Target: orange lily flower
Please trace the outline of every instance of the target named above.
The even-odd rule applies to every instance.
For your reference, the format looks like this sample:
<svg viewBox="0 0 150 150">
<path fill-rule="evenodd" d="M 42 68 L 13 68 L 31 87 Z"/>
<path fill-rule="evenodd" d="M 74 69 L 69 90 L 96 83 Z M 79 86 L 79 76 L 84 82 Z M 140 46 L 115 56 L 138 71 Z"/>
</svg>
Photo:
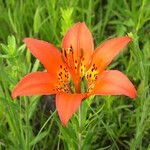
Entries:
<svg viewBox="0 0 150 150">
<path fill-rule="evenodd" d="M 25 76 L 15 87 L 12 93 L 13 98 L 20 96 L 43 95 L 56 94 L 56 108 L 63 125 L 66 125 L 68 121 L 71 117 L 76 111 L 80 105 L 83 99 L 84 99 L 91 95 L 125 95 L 135 99 L 136 95 L 136 91 L 133 85 L 130 81 L 124 74 L 119 71 L 115 70 L 105 70 L 114 58 L 131 40 L 131 38 L 127 36 L 120 37 L 111 39 L 103 43 L 94 50 L 93 38 L 91 33 L 85 24 L 79 22 L 69 29 L 62 41 L 62 53 L 56 47 L 51 44 L 47 42 L 31 38 L 25 38 L 24 41 L 31 52 L 44 66 L 48 72 L 37 72 L 31 73 Z M 81 92 L 81 82 L 84 77 L 86 79 L 87 85 L 85 93 Z"/>
</svg>

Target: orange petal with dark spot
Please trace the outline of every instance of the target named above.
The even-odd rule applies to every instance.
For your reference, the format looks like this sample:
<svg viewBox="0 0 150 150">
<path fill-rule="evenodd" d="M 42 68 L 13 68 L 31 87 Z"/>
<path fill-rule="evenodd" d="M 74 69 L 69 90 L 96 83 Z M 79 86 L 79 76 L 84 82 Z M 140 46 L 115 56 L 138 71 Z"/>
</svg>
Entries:
<svg viewBox="0 0 150 150">
<path fill-rule="evenodd" d="M 114 58 L 114 57 L 118 55 L 121 50 L 131 41 L 131 38 L 127 36 L 122 36 L 124 37 L 113 38 L 109 40 L 106 41 L 96 48 L 95 52 L 93 56 L 92 66 L 94 63 L 98 69 L 99 72 L 101 72 L 105 70 L 105 69 L 111 62 Z"/>
<path fill-rule="evenodd" d="M 91 94 L 102 95 L 125 95 L 130 97 L 131 98 L 135 98 L 136 96 L 136 90 L 134 86 L 131 82 L 122 72 L 115 70 L 108 70 L 110 71 L 105 71 L 100 75 L 99 75 L 97 80 L 95 82 L 95 86 L 91 93 L 89 94 L 93 95 Z"/>
<path fill-rule="evenodd" d="M 85 65 L 86 65 L 90 62 L 91 56 L 92 55 L 94 51 L 94 47 L 93 38 L 91 33 L 87 27 L 85 23 L 78 22 L 80 23 L 77 23 L 72 27 L 68 30 L 64 37 L 62 41 L 62 48 L 66 49 L 70 47 L 71 46 L 73 50 L 74 58 L 74 59 L 79 60 L 81 56 L 83 56 L 85 61 Z"/>
</svg>

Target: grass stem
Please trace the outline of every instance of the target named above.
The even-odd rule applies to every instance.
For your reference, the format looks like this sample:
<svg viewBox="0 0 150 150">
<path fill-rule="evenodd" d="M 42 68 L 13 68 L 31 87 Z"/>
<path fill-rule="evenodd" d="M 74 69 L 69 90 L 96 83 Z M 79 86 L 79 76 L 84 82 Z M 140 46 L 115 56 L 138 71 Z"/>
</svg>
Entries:
<svg viewBox="0 0 150 150">
<path fill-rule="evenodd" d="M 78 145 L 78 150 L 81 150 L 82 144 L 82 105 L 80 105 L 79 110 L 79 138 L 78 136 L 79 140 Z"/>
</svg>

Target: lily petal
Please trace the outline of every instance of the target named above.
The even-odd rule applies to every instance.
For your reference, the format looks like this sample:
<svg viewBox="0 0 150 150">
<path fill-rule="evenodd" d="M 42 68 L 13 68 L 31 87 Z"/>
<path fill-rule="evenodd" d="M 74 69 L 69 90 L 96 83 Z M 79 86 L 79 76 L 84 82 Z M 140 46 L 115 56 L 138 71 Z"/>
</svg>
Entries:
<svg viewBox="0 0 150 150">
<path fill-rule="evenodd" d="M 13 99 L 18 96 L 23 96 L 40 95 L 46 95 L 52 94 L 56 93 L 52 90 L 55 89 L 55 85 L 57 81 L 56 81 L 55 77 L 51 76 L 49 73 L 43 72 L 33 72 L 35 73 L 31 73 L 27 75 L 22 79 L 20 81 L 15 87 L 12 93 L 12 97 Z"/>
<path fill-rule="evenodd" d="M 85 96 L 85 94 L 57 94 L 56 97 L 56 108 L 58 112 L 60 119 L 61 120 L 63 125 L 65 126 L 66 125 L 68 121 L 76 111 L 78 108 L 82 100 Z"/>
<path fill-rule="evenodd" d="M 61 54 L 57 48 L 51 44 L 47 42 L 40 40 L 39 40 L 32 38 L 25 38 L 24 41 L 31 52 L 34 56 L 40 60 L 40 61 L 44 66 L 47 70 L 48 72 L 53 73 L 51 72 L 55 73 L 58 69 L 60 66 L 60 64 L 63 64 L 61 56 Z"/>
<path fill-rule="evenodd" d="M 64 37 L 62 41 L 62 48 L 66 49 L 71 47 L 73 48 L 74 58 L 74 59 L 78 61 L 83 56 L 85 61 L 85 65 L 88 65 L 90 59 L 92 54 L 93 54 L 94 48 L 93 38 L 91 33 L 87 27 L 85 23 L 79 23 L 81 22 L 77 23 L 72 27 L 70 28 Z"/>
<path fill-rule="evenodd" d="M 100 73 L 105 70 L 105 68 L 109 65 L 116 55 L 118 55 L 121 50 L 131 41 L 131 38 L 127 36 L 122 36 L 124 37 L 113 38 L 109 40 L 108 40 L 103 43 L 98 47 L 97 47 L 93 56 L 92 66 L 94 63 L 98 69 L 99 73 Z"/>
<path fill-rule="evenodd" d="M 122 72 L 115 70 L 108 70 L 110 71 L 105 71 L 100 75 L 99 76 L 96 82 L 95 81 L 95 86 L 91 93 L 91 94 L 102 95 L 125 95 L 130 97 L 131 98 L 135 98 L 136 96 L 136 90 L 131 82 Z"/>
</svg>

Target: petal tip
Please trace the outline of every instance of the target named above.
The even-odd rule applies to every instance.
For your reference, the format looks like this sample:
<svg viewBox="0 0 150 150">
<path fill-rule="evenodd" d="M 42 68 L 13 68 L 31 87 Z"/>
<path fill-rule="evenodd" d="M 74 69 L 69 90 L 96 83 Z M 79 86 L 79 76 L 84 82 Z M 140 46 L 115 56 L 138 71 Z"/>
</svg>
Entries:
<svg viewBox="0 0 150 150">
<path fill-rule="evenodd" d="M 66 127 L 66 126 L 68 122 L 69 121 L 65 122 L 67 121 L 63 121 L 61 120 L 63 126 Z"/>
<path fill-rule="evenodd" d="M 27 42 L 29 38 L 28 39 L 27 37 L 23 39 L 23 42 L 27 43 L 25 42 Z"/>
<path fill-rule="evenodd" d="M 132 38 L 128 36 L 124 36 L 128 42 L 132 41 Z"/>
<path fill-rule="evenodd" d="M 85 22 L 81 22 L 81 24 L 86 26 L 86 23 Z"/>
<path fill-rule="evenodd" d="M 131 83 L 131 87 L 132 88 L 128 89 L 128 94 L 125 96 L 131 97 L 129 98 L 135 99 L 137 96 L 137 92 L 133 84 L 130 82 Z"/>
<path fill-rule="evenodd" d="M 67 124 L 70 118 L 68 119 L 64 118 L 58 111 L 58 115 L 60 119 L 63 126 L 65 127 Z"/>
<path fill-rule="evenodd" d="M 14 100 L 17 96 L 13 91 L 11 94 L 12 99 Z"/>
<path fill-rule="evenodd" d="M 18 84 L 14 87 L 14 88 L 12 92 L 11 91 L 11 96 L 13 100 L 18 96 L 19 96 L 17 88 Z"/>
<path fill-rule="evenodd" d="M 31 40 L 34 38 L 25 37 L 27 38 L 24 38 L 23 42 L 26 44 Z"/>
<path fill-rule="evenodd" d="M 137 97 L 137 92 L 135 88 L 134 89 L 131 96 L 130 97 L 134 99 Z"/>
</svg>

